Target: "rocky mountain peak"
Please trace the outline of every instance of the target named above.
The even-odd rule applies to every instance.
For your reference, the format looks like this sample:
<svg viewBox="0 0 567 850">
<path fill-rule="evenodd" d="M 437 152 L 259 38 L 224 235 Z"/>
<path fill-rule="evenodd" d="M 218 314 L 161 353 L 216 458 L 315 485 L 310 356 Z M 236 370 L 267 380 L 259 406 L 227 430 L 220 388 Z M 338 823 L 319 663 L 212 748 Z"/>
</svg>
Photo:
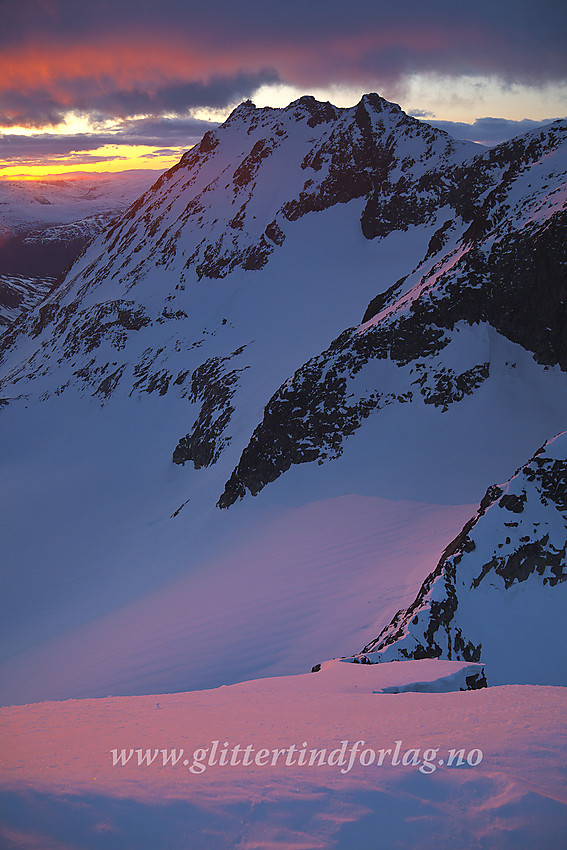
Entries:
<svg viewBox="0 0 567 850">
<path fill-rule="evenodd" d="M 318 124 L 329 123 L 338 119 L 341 111 L 329 102 L 321 102 L 309 95 L 304 95 L 285 108 L 284 112 L 292 114 L 299 120 L 307 114 L 307 125 L 315 128 Z"/>
<path fill-rule="evenodd" d="M 510 346 L 509 362 L 516 363 L 515 345 L 541 366 L 566 371 L 565 294 L 564 128 L 559 124 L 486 152 L 417 121 L 377 95 L 368 94 L 354 107 L 343 110 L 305 96 L 283 109 L 257 108 L 250 101 L 240 105 L 223 125 L 211 131 L 92 244 L 46 301 L 2 337 L 4 398 L 57 395 L 78 390 L 103 404 L 116 395 L 156 394 L 187 400 L 186 413 L 169 453 L 175 462 L 199 468 L 225 464 L 214 500 L 223 509 L 272 483 L 294 465 L 339 459 L 346 444 L 368 420 L 404 406 L 448 413 L 500 380 L 494 362 L 495 338 Z M 246 425 L 237 427 L 238 395 L 254 384 L 255 369 L 266 369 L 259 402 L 246 413 Z M 252 351 L 264 351 L 261 367 Z"/>
<path fill-rule="evenodd" d="M 258 108 L 251 99 L 247 99 L 234 108 L 224 123 L 224 125 L 230 125 L 239 120 L 245 120 L 249 119 L 251 115 L 258 111 Z"/>
<path fill-rule="evenodd" d="M 488 682 L 521 681 L 542 666 L 542 645 L 561 646 L 565 601 L 565 458 L 554 441 L 511 479 L 510 475 L 548 435 L 564 431 L 567 418 L 565 145 L 560 125 L 487 152 L 457 141 L 369 95 L 357 106 L 342 110 L 307 98 L 279 111 L 245 104 L 167 172 L 88 247 L 56 288 L 3 335 L 0 398 L 3 443 L 4 561 L 17 567 L 6 609 L 24 610 L 31 625 L 10 651 L 22 682 L 42 671 L 42 655 L 22 674 L 19 651 L 66 628 L 74 648 L 76 627 L 98 621 L 98 631 L 84 633 L 85 646 L 103 645 L 101 657 L 130 636 L 126 627 L 108 637 L 106 614 L 125 598 L 133 621 L 142 622 L 138 601 L 158 610 L 160 639 L 185 655 L 197 630 L 232 669 L 233 590 L 246 574 L 242 619 L 233 623 L 251 636 L 245 653 L 252 659 L 273 654 L 261 631 L 272 627 L 275 597 L 292 585 L 294 593 L 276 604 L 290 640 L 311 664 L 302 636 L 319 630 L 330 653 L 351 653 L 366 643 L 368 660 L 384 652 L 443 654 L 485 664 Z M 446 550 L 441 566 L 412 608 L 418 586 L 493 481 L 479 513 Z M 206 620 L 221 588 L 227 599 L 212 631 Z M 271 659 L 260 659 L 245 671 L 278 673 Z M 186 687 L 185 656 L 169 687 Z M 162 583 L 169 583 L 176 617 L 158 592 Z M 139 659 L 139 646 L 122 661 L 124 676 Z M 163 651 L 143 687 L 170 662 Z M 289 617 L 299 597 L 306 617 Z M 556 681 L 557 669 L 546 669 L 541 681 Z M 63 626 L 59 593 L 68 593 Z M 45 597 L 57 604 L 45 613 Z"/>
<path fill-rule="evenodd" d="M 546 629 L 551 646 L 559 625 L 555 620 L 565 601 L 567 585 L 567 431 L 546 442 L 504 485 L 494 485 L 489 488 L 476 513 L 445 550 L 436 568 L 424 581 L 413 603 L 406 609 L 400 610 L 378 636 L 364 648 L 358 659 L 369 663 L 411 658 L 461 659 L 485 663 L 489 684 L 501 684 L 507 681 L 549 682 L 549 669 L 542 658 L 540 670 L 533 656 L 534 630 Z M 554 682 L 563 683 L 562 671 L 556 669 Z"/>
</svg>

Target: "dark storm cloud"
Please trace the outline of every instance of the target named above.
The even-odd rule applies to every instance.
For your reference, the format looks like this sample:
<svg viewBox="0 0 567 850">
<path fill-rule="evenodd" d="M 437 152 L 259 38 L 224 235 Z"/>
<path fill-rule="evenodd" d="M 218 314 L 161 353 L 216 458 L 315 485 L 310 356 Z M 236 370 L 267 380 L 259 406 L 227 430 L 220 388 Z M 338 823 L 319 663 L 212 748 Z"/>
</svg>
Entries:
<svg viewBox="0 0 567 850">
<path fill-rule="evenodd" d="M 350 0 L 348 6 L 335 0 L 310 0 L 289 0 L 285 3 L 268 3 L 264 0 L 198 0 L 95 0 L 85 3 L 74 0 L 2 0 L 3 16 L 0 45 L 17 46 L 44 41 L 85 41 L 119 34 L 124 37 L 149 32 L 155 37 L 197 34 L 206 46 L 220 44 L 225 50 L 237 41 L 247 45 L 276 44 L 283 40 L 290 45 L 318 45 L 333 39 L 365 34 L 373 29 L 380 33 L 399 30 L 416 36 L 415 47 L 421 36 L 427 53 L 431 34 L 438 34 L 451 53 L 459 53 L 459 44 L 451 44 L 448 35 L 460 36 L 461 43 L 467 31 L 481 55 L 498 43 L 509 46 L 498 59 L 504 65 L 515 55 L 516 64 L 528 64 L 543 60 L 546 66 L 559 62 L 565 72 L 564 43 L 567 20 L 565 5 L 557 0 L 500 0 L 496 2 L 456 3 L 452 0 L 399 0 L 395 4 L 385 0 Z M 405 60 L 393 58 L 394 64 L 405 64 Z M 484 42 L 476 40 L 482 34 Z"/>
<path fill-rule="evenodd" d="M 125 120 L 117 129 L 118 136 L 127 144 L 142 144 L 150 146 L 161 146 L 165 144 L 179 146 L 189 146 L 199 141 L 206 132 L 217 125 L 211 122 L 194 119 L 171 118 Z"/>
<path fill-rule="evenodd" d="M 181 113 L 199 105 L 222 107 L 249 96 L 261 83 L 279 80 L 306 88 L 339 84 L 376 88 L 387 95 L 408 73 L 429 72 L 447 75 L 493 75 L 505 83 L 517 82 L 538 85 L 567 79 L 567 54 L 564 35 L 567 30 L 567 5 L 553 0 L 503 0 L 460 5 L 451 0 L 400 0 L 395 4 L 381 0 L 352 0 L 347 4 L 317 0 L 268 3 L 263 0 L 198 0 L 94 0 L 85 4 L 76 0 L 3 0 L 0 33 L 0 110 L 7 124 L 51 122 L 67 110 L 97 111 L 124 116 L 175 111 Z"/>
<path fill-rule="evenodd" d="M 0 156 L 2 160 L 7 161 L 31 160 L 40 157 L 55 157 L 66 156 L 74 152 L 82 152 L 94 150 L 108 143 L 108 137 L 84 135 L 69 136 L 48 134 L 43 134 L 32 136 L 27 136 L 15 134 L 6 134 L 0 137 Z"/>
<path fill-rule="evenodd" d="M 0 86 L 0 126 L 8 127 L 15 126 L 45 126 L 58 124 L 64 119 L 65 109 L 47 91 L 39 89 L 23 92 L 8 89 L 2 91 Z"/>
<path fill-rule="evenodd" d="M 254 74 L 239 73 L 232 77 L 214 77 L 206 83 L 199 81 L 181 82 L 162 86 L 150 91 L 139 88 L 132 90 L 118 90 L 103 94 L 94 93 L 81 95 L 80 90 L 75 95 L 75 102 L 82 102 L 82 108 L 92 110 L 102 115 L 124 117 L 143 114 L 158 115 L 164 112 L 182 113 L 199 107 L 222 108 L 233 102 L 247 99 L 262 84 L 279 81 L 276 73 L 270 70 Z"/>
<path fill-rule="evenodd" d="M 37 127 L 56 124 L 61 121 L 68 109 L 97 115 L 101 118 L 170 113 L 182 114 L 199 107 L 222 108 L 232 103 L 247 99 L 262 84 L 279 81 L 276 73 L 270 70 L 263 70 L 258 73 L 236 73 L 233 77 L 214 76 L 206 82 L 198 80 L 146 86 L 136 85 L 128 89 L 112 86 L 102 87 L 99 81 L 81 77 L 56 81 L 56 95 L 42 88 L 27 91 L 3 90 L 0 82 L 0 126 L 26 126 Z"/>
</svg>

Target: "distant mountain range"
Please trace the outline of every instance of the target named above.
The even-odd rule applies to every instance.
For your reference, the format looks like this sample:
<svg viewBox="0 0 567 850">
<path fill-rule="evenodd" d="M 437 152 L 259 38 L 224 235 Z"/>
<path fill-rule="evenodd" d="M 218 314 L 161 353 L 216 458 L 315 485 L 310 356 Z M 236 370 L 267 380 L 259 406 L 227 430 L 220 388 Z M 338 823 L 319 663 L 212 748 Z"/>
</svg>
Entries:
<svg viewBox="0 0 567 850">
<path fill-rule="evenodd" d="M 115 175 L 95 175 L 91 177 L 25 181 L 0 181 L 0 325 L 9 325 L 20 313 L 39 302 L 94 236 L 100 232 L 155 180 L 155 172 L 148 171 L 133 172 Z"/>
<path fill-rule="evenodd" d="M 556 654 L 543 666 L 537 659 L 565 638 L 557 607 L 565 603 L 565 481 L 563 437 L 523 466 L 541 444 L 565 430 L 567 411 L 567 275 L 566 222 L 567 121 L 556 122 L 488 150 L 453 139 L 372 93 L 347 110 L 305 96 L 284 109 L 258 108 L 246 101 L 96 237 L 46 299 L 16 320 L 0 339 L 4 440 L 15 456 L 7 471 L 10 532 L 6 550 L 14 572 L 14 599 L 37 580 L 39 560 L 49 580 L 47 614 L 34 590 L 23 606 L 34 627 L 15 625 L 11 652 L 30 681 L 43 656 L 35 647 L 57 639 L 57 675 L 13 688 L 15 697 L 144 692 L 264 675 L 311 666 L 314 653 L 353 654 L 365 644 L 364 659 L 438 657 L 484 662 L 488 682 L 567 682 Z M 349 573 L 360 541 L 345 531 L 326 554 L 325 532 L 317 531 L 318 565 L 341 558 L 333 603 L 299 594 L 284 621 L 268 544 L 264 542 L 261 603 L 244 579 L 267 516 L 293 528 L 290 512 L 336 500 L 352 509 L 352 497 L 383 501 L 398 517 L 376 545 L 376 570 L 365 559 L 364 592 L 348 603 L 359 622 L 314 628 L 349 595 Z M 140 670 L 120 611 L 157 590 L 168 596 L 180 574 L 187 576 L 187 601 L 197 594 L 208 557 L 219 549 L 227 553 L 195 620 L 164 605 Z M 438 548 L 402 579 L 392 567 L 423 532 L 406 519 L 409 503 L 438 511 Z M 509 666 L 498 644 L 498 628 L 508 629 L 510 598 L 520 616 L 555 625 L 552 647 L 539 627 L 515 629 Z M 514 479 L 482 502 L 480 519 L 469 525 L 434 570 L 442 551 L 490 484 L 508 479 L 522 466 Z M 214 589 L 236 581 L 233 593 L 243 621 L 229 622 Z M 75 630 L 88 629 L 94 667 L 81 679 Z M 119 646 L 105 674 L 102 634 L 109 634 L 108 616 Z M 42 540 L 20 542 L 30 525 L 31 502 L 42 518 Z M 441 541 L 448 509 L 457 506 L 452 535 Z M 40 488 L 49 508 L 17 487 Z M 306 582 L 309 566 L 296 551 Z"/>
</svg>

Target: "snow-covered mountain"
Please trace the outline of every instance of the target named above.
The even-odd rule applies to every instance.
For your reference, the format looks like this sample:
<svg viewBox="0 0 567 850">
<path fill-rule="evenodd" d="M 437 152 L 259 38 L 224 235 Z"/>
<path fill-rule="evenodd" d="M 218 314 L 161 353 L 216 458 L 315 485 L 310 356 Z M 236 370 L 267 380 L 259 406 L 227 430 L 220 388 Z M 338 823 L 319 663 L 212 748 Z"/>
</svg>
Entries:
<svg viewBox="0 0 567 850">
<path fill-rule="evenodd" d="M 226 287 L 195 287 L 201 280 L 225 278 L 231 270 L 250 271 L 264 267 L 272 253 L 282 246 L 289 230 L 302 244 L 280 252 L 300 269 L 304 254 L 314 236 L 290 225 L 310 212 L 330 210 L 353 199 L 363 205 L 362 216 L 368 218 L 377 204 L 389 202 L 395 186 L 396 196 L 413 195 L 416 183 L 432 166 L 458 162 L 473 153 L 475 145 L 452 141 L 449 136 L 405 116 L 400 109 L 374 95 L 365 97 L 356 109 L 340 110 L 305 97 L 285 110 L 257 109 L 249 102 L 239 106 L 220 129 L 211 132 L 133 206 L 111 231 L 107 232 L 78 264 L 41 315 L 42 324 L 49 313 L 71 344 L 77 328 L 82 341 L 86 326 L 106 337 L 109 320 L 99 321 L 99 311 L 119 313 L 123 321 L 151 325 L 152 350 L 162 350 L 159 362 L 175 363 L 175 343 L 167 342 L 169 327 L 160 336 L 155 323 L 178 323 L 189 303 L 193 310 L 191 335 L 202 333 L 203 314 L 218 312 L 226 298 Z M 144 361 L 131 363 L 123 380 L 129 391 L 140 386 L 139 371 L 148 372 L 153 365 L 144 348 Z M 321 282 L 312 280 L 302 300 L 311 306 L 327 286 L 325 270 L 321 269 Z M 362 296 L 350 312 L 354 319 L 377 287 L 365 274 Z M 431 208 L 440 189 L 436 186 L 422 190 L 424 210 Z M 342 330 L 344 325 L 331 304 L 328 311 L 332 329 Z M 415 204 L 407 202 L 411 210 L 390 226 L 393 232 L 415 214 Z M 274 303 L 294 297 L 289 290 L 276 294 Z M 321 341 L 328 341 L 328 330 L 321 328 Z M 320 246 L 313 246 L 313 255 L 320 256 Z M 222 354 L 231 355 L 243 342 Z M 348 292 L 336 295 L 344 303 Z M 289 366 L 301 365 L 295 356 Z M 429 218 L 425 210 L 418 221 Z M 256 334 L 256 322 L 249 331 Z"/>
<path fill-rule="evenodd" d="M 412 598 L 493 480 L 506 480 L 543 441 L 565 429 L 567 410 L 565 275 L 566 122 L 557 122 L 485 152 L 411 118 L 377 95 L 366 95 L 356 107 L 341 109 L 304 97 L 282 110 L 242 105 L 93 241 L 54 292 L 2 336 L 0 386 L 3 440 L 12 449 L 2 468 L 4 484 L 5 556 L 13 568 L 5 597 L 9 632 L 4 669 L 12 701 L 184 689 L 310 669 L 314 660 L 357 652 Z"/>
<path fill-rule="evenodd" d="M 451 173 L 426 173 L 426 178 L 445 188 L 440 216 L 446 219 L 432 235 L 425 256 L 411 272 L 370 302 L 360 326 L 344 331 L 327 350 L 302 366 L 273 396 L 221 498 L 222 507 L 249 491 L 256 492 L 292 464 L 338 456 L 342 452 L 343 442 L 372 413 L 389 405 L 412 404 L 416 398 L 445 412 L 487 383 L 493 383 L 499 368 L 516 369 L 528 350 L 539 365 L 567 370 L 567 254 L 565 248 L 565 190 L 567 125 L 556 124 L 546 133 L 529 136 L 496 148 Z M 495 357 L 495 349 L 501 346 L 505 359 Z M 551 176 L 557 181 L 549 190 Z"/>
<path fill-rule="evenodd" d="M 437 567 L 426 579 L 412 605 L 397 613 L 376 639 L 366 646 L 358 660 L 374 662 L 413 658 L 442 658 L 484 662 L 489 684 L 529 681 L 534 684 L 553 683 L 565 684 L 565 660 L 562 653 L 567 585 L 567 432 L 547 442 L 505 485 L 489 487 L 476 514 L 444 552 Z M 543 632 L 552 652 L 543 652 L 539 635 Z"/>
</svg>

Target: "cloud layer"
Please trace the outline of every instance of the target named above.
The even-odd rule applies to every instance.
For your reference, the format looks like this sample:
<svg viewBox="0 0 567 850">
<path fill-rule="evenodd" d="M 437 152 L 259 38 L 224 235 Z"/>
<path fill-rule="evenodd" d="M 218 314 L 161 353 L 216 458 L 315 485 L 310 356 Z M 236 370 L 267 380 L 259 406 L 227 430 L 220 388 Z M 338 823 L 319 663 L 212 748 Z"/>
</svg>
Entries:
<svg viewBox="0 0 567 850">
<path fill-rule="evenodd" d="M 6 164 L 40 161 L 55 162 L 61 158 L 78 162 L 93 162 L 93 156 L 88 153 L 108 145 L 114 145 L 127 147 L 138 146 L 157 148 L 157 155 L 178 154 L 179 149 L 185 150 L 200 140 L 206 131 L 211 129 L 211 123 L 194 119 L 141 119 L 126 122 L 115 132 L 109 132 L 82 134 L 65 134 L 43 133 L 25 136 L 20 134 L 4 134 L 1 143 L 2 158 Z"/>
<path fill-rule="evenodd" d="M 210 0 L 206 3 L 183 0 L 98 0 L 83 4 L 72 0 L 4 0 L 0 38 L 0 125 L 42 126 L 57 122 L 69 111 L 124 117 L 170 113 L 185 114 L 196 106 L 221 108 L 251 95 L 261 84 L 280 81 L 308 89 L 331 85 L 363 85 L 389 95 L 410 74 L 421 72 L 448 75 L 492 75 L 507 83 L 538 85 L 567 79 L 567 52 L 564 48 L 564 34 L 567 30 L 567 7 L 555 0 L 503 0 L 490 4 L 455 4 L 453 0 L 400 0 L 395 4 L 381 0 L 351 0 L 347 9 L 343 3 L 290 0 L 284 4 L 270 4 L 262 0 Z"/>
<path fill-rule="evenodd" d="M 527 119 L 521 121 L 489 117 L 478 119 L 471 123 L 436 120 L 429 120 L 425 118 L 431 125 L 444 130 L 455 138 L 477 142 L 489 146 L 496 145 L 503 141 L 528 132 L 536 127 L 554 120 L 538 121 Z"/>
</svg>

